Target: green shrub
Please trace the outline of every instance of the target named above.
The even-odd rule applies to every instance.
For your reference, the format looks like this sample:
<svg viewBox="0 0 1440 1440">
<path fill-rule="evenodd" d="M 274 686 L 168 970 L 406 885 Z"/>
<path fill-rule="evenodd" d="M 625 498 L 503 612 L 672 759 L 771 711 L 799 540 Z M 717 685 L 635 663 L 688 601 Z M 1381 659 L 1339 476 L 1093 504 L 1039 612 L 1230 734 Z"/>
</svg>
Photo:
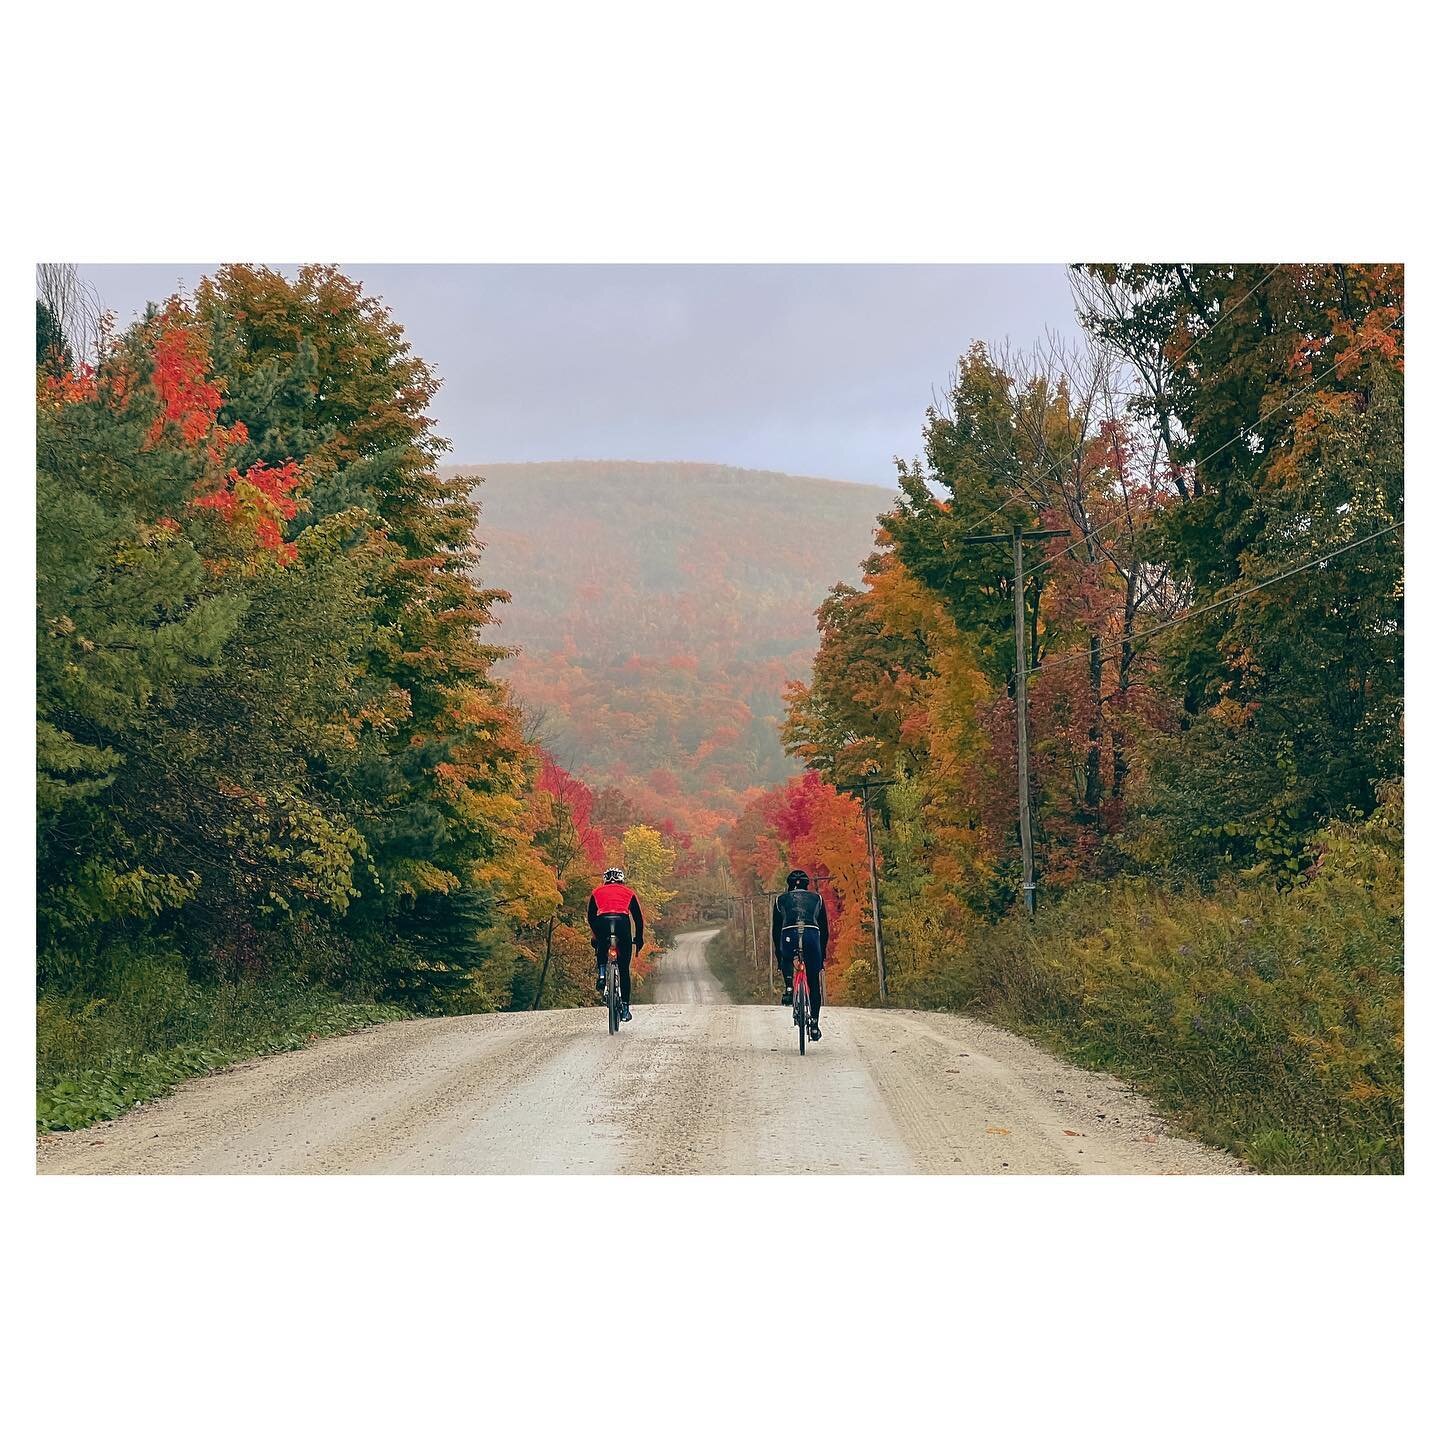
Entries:
<svg viewBox="0 0 1440 1440">
<path fill-rule="evenodd" d="M 1263 1171 L 1318 1173 L 1399 1173 L 1403 1166 L 1403 818 L 1398 788 L 1364 824 L 1336 824 L 1320 834 L 1321 860 L 1307 881 L 1284 893 L 1256 879 L 1207 893 L 1167 891 L 1137 880 L 1078 888 L 1028 922 L 1016 916 L 971 935 L 952 989 L 962 995 L 972 972 L 978 985 L 978 1009 L 1043 1040 L 1078 1062 L 1129 1078 L 1201 1136 L 1235 1151 Z M 920 999 L 946 1006 L 945 982 L 937 978 Z"/>
<path fill-rule="evenodd" d="M 112 959 L 109 984 L 101 994 L 42 991 L 37 1002 L 37 1124 L 41 1130 L 76 1129 L 115 1116 L 136 1103 L 160 1096 L 180 1081 L 256 1055 L 297 1048 L 314 1039 L 405 1016 L 400 1008 L 338 993 L 303 974 L 288 971 L 246 981 L 209 982 L 192 979 L 179 955 L 134 949 Z"/>
</svg>

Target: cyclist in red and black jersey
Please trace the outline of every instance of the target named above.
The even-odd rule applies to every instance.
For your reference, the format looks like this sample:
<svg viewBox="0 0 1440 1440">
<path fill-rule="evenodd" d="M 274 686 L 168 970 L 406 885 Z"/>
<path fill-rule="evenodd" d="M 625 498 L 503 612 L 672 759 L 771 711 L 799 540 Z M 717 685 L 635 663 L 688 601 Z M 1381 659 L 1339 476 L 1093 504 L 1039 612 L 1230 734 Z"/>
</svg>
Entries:
<svg viewBox="0 0 1440 1440">
<path fill-rule="evenodd" d="M 638 954 L 644 947 L 644 920 L 638 897 L 626 883 L 623 869 L 611 868 L 605 871 L 602 884 L 593 891 L 589 901 L 587 915 L 597 958 L 597 992 L 603 992 L 610 936 L 615 935 L 620 973 L 621 1020 L 627 1021 L 632 1018 L 629 1004 L 631 987 L 630 968 L 632 953 Z"/>
</svg>

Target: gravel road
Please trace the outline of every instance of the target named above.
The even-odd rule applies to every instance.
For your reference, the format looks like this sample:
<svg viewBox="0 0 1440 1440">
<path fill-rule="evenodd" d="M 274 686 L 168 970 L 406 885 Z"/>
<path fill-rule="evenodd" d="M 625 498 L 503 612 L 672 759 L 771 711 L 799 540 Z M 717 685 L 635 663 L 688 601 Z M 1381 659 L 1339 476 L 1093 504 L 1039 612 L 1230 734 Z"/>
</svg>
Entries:
<svg viewBox="0 0 1440 1440">
<path fill-rule="evenodd" d="M 719 932 L 715 928 L 682 934 L 676 937 L 673 946 L 664 956 L 655 973 L 651 988 L 655 1004 L 689 1004 L 720 1005 L 728 1003 L 728 998 L 711 971 L 705 957 L 706 944 Z"/>
<path fill-rule="evenodd" d="M 969 1018 L 909 1011 L 825 1008 L 824 1039 L 800 1057 L 786 1009 L 728 1004 L 704 961 L 710 931 L 681 936 L 661 962 L 654 1005 L 634 1006 L 634 1020 L 610 1038 L 600 1008 L 400 1022 L 329 1040 L 187 1083 L 164 1099 L 82 1132 L 40 1137 L 36 1169 L 45 1174 L 693 1173 L 1222 1174 L 1243 1171 L 1231 1156 L 1172 1133 L 1127 1084 L 1069 1066 L 1014 1035 Z"/>
</svg>

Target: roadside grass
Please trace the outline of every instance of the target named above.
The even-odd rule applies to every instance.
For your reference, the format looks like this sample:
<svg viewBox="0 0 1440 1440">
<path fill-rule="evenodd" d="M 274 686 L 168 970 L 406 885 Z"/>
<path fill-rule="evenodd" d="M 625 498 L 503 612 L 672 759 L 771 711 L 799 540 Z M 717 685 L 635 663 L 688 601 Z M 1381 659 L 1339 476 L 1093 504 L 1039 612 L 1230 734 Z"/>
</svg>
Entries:
<svg viewBox="0 0 1440 1440">
<path fill-rule="evenodd" d="M 81 997 L 42 992 L 37 1003 L 37 1127 L 40 1132 L 78 1129 L 119 1115 L 136 1104 L 162 1096 L 180 1082 L 255 1056 L 299 1048 L 319 1038 L 411 1016 L 397 1006 L 343 996 L 330 989 L 291 979 L 230 983 L 196 983 L 176 964 L 155 957 L 129 968 L 122 988 L 105 995 Z"/>
<path fill-rule="evenodd" d="M 1166 890 L 1141 880 L 1075 889 L 1028 921 L 1015 917 L 973 933 L 949 965 L 920 984 L 900 1002 L 971 1011 L 1034 1038 L 1068 1059 L 1130 1079 L 1195 1135 L 1233 1151 L 1262 1172 L 1382 1174 L 1403 1172 L 1403 825 L 1396 796 L 1363 825 L 1334 825 L 1326 832 L 1324 860 L 1314 879 L 1285 893 L 1256 878 L 1206 893 Z"/>
</svg>

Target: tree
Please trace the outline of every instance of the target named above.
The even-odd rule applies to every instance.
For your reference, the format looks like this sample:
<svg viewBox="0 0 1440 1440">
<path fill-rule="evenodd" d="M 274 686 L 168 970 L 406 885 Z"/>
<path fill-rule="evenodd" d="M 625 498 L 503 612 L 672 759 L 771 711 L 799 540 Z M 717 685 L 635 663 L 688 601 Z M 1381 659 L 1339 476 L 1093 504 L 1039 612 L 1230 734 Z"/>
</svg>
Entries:
<svg viewBox="0 0 1440 1440">
<path fill-rule="evenodd" d="M 1012 770 L 1015 750 L 1014 569 L 1010 547 L 976 540 L 1017 525 L 1066 531 L 1028 561 L 1024 577 L 1024 628 L 1035 735 L 1031 772 L 1037 858 L 1051 883 L 1062 883 L 1114 863 L 1108 845 L 1121 826 L 1137 731 L 1154 707 L 1143 657 L 1133 642 L 1142 623 L 1173 613 L 1175 598 L 1167 569 L 1154 561 L 1152 528 L 1166 501 L 1169 459 L 1122 410 L 1113 361 L 1101 349 L 1068 350 L 1052 344 L 1030 354 L 995 356 L 978 344 L 966 355 L 946 402 L 927 411 L 925 464 L 902 467 L 900 504 L 884 521 L 898 570 L 941 605 L 951 633 L 933 654 L 946 654 L 952 695 L 948 725 L 937 724 L 938 693 L 927 697 L 908 728 L 958 752 L 933 772 L 951 783 L 952 814 L 941 823 L 964 825 L 967 863 L 957 868 L 940 858 L 972 903 L 987 912 L 1014 879 L 1017 856 Z"/>
<path fill-rule="evenodd" d="M 663 909 L 677 893 L 665 887 L 675 869 L 676 851 L 666 845 L 659 831 L 650 826 L 641 824 L 627 829 L 622 838 L 621 849 L 627 882 L 639 898 L 643 912 L 657 922 Z"/>
<path fill-rule="evenodd" d="M 272 272 L 237 266 L 202 286 L 195 302 L 168 301 L 77 366 L 52 347 L 38 371 L 38 788 L 42 978 L 92 986 L 125 942 L 178 949 L 196 972 L 261 973 L 296 924 L 341 940 L 321 947 L 340 969 L 418 1008 L 473 1009 L 511 1003 L 516 956 L 513 924 L 556 891 L 527 827 L 523 794 L 539 764 L 522 737 L 519 713 L 488 670 L 500 651 L 480 637 L 498 595 L 478 589 L 470 573 L 477 554 L 469 489 L 437 476 L 438 441 L 423 410 L 434 384 L 387 313 L 335 270 L 305 269 L 293 283 Z"/>
<path fill-rule="evenodd" d="M 107 924 L 147 923 L 197 898 L 224 826 L 185 825 L 186 845 L 173 844 L 162 818 L 201 792 L 191 775 L 177 788 L 167 782 L 172 768 L 185 772 L 172 716 L 189 695 L 216 684 L 249 607 L 248 579 L 279 562 L 199 503 L 231 475 L 235 434 L 214 424 L 214 412 L 203 403 L 177 421 L 175 376 L 168 362 L 182 317 L 170 313 L 150 319 L 99 357 L 99 367 L 40 371 L 37 435 L 37 717 L 40 921 L 43 976 L 65 954 L 94 961 L 102 954 Z"/>
<path fill-rule="evenodd" d="M 1196 617 L 1166 636 L 1169 677 L 1181 701 L 1183 734 L 1159 749 L 1155 816 L 1173 851 L 1191 865 L 1237 854 L 1283 853 L 1287 870 L 1301 865 L 1307 836 L 1329 817 L 1372 807 L 1380 782 L 1398 773 L 1402 551 L 1393 527 L 1403 519 L 1403 273 L 1386 265 L 1086 266 L 1078 280 L 1086 326 L 1133 365 L 1141 386 L 1133 408 L 1156 422 L 1179 469 L 1189 477 L 1158 528 L 1157 551 Z M 1295 580 L 1279 580 L 1290 569 L 1344 550 Z M 1187 767 L 1207 777 L 1192 786 L 1182 774 Z"/>
<path fill-rule="evenodd" d="M 306 454 L 309 508 L 298 529 L 341 515 L 360 514 L 380 557 L 366 671 L 384 690 L 386 699 L 369 713 L 363 758 L 352 776 L 357 821 L 369 859 L 351 915 L 362 929 L 382 919 L 423 946 L 447 906 L 479 918 L 486 933 L 503 920 L 502 898 L 487 880 L 508 853 L 524 845 L 521 793 L 529 763 L 517 711 L 489 669 L 505 652 L 480 638 L 504 592 L 482 589 L 473 578 L 480 554 L 471 480 L 441 475 L 437 466 L 445 448 L 425 410 L 439 383 L 384 306 L 332 266 L 303 266 L 293 281 L 270 269 L 230 265 L 199 287 L 195 303 L 227 381 L 222 419 L 244 426 L 255 463 L 275 466 L 297 452 Z M 428 961 L 420 984 L 435 981 L 439 971 Z"/>
</svg>

